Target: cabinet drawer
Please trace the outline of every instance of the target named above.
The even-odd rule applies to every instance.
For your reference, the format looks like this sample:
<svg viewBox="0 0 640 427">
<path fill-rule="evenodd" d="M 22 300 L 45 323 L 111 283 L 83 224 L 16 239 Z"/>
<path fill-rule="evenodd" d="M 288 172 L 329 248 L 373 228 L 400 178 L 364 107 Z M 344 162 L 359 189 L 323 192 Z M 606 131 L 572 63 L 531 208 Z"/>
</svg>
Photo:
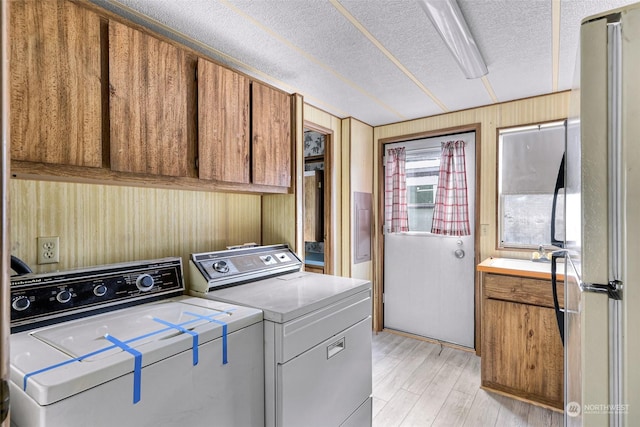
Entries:
<svg viewBox="0 0 640 427">
<path fill-rule="evenodd" d="M 501 300 L 554 308 L 551 280 L 547 280 L 528 278 L 513 276 L 490 274 L 485 274 L 483 284 L 483 297 L 486 298 Z M 560 306 L 564 308 L 564 281 L 558 281 L 558 298 Z"/>
</svg>

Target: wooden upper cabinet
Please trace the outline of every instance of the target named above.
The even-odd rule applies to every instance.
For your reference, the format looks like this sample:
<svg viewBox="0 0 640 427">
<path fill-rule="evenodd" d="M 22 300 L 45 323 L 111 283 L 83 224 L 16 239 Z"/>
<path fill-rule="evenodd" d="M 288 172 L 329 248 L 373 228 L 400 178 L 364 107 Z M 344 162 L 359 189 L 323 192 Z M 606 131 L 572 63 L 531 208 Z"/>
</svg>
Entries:
<svg viewBox="0 0 640 427">
<path fill-rule="evenodd" d="M 193 82 L 195 75 L 188 76 L 190 68 L 184 51 L 170 44 L 132 28 L 110 20 L 109 25 L 109 90 L 111 169 L 119 171 L 172 176 L 189 176 L 189 148 L 188 115 L 189 77 Z"/>
<path fill-rule="evenodd" d="M 198 138 L 199 178 L 228 182 L 249 184 L 250 180 L 249 98 L 250 83 L 248 78 L 238 73 L 201 58 L 198 58 Z"/>
<path fill-rule="evenodd" d="M 37 162 L 98 167 L 102 166 L 101 51 L 100 19 L 97 14 L 66 0 L 51 1 L 13 0 L 9 2 L 10 24 L 10 113 L 11 159 Z"/>
<path fill-rule="evenodd" d="M 252 161 L 253 183 L 272 186 L 289 187 L 291 183 L 291 158 L 292 154 L 291 131 L 291 97 L 286 94 L 254 81 L 252 87 Z"/>
</svg>

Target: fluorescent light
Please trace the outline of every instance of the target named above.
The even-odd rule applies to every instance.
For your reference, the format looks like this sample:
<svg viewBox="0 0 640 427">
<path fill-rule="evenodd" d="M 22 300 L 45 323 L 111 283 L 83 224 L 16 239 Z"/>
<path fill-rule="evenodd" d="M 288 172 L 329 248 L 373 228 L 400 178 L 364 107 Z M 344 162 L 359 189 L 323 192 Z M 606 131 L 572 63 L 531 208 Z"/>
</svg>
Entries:
<svg viewBox="0 0 640 427">
<path fill-rule="evenodd" d="M 485 63 L 470 32 L 456 0 L 417 0 L 454 56 L 463 72 L 468 79 L 480 78 L 488 73 Z"/>
</svg>

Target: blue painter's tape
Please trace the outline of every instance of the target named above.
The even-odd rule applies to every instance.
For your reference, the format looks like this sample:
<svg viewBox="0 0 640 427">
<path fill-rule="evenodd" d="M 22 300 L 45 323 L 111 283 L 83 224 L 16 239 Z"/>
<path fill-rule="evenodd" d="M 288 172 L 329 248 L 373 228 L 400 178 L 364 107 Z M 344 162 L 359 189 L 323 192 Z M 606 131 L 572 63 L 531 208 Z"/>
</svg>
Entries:
<svg viewBox="0 0 640 427">
<path fill-rule="evenodd" d="M 166 326 L 168 326 L 181 332 L 192 335 L 192 346 L 193 364 L 194 366 L 198 364 L 198 349 L 199 343 L 198 345 L 199 336 L 197 332 L 189 330 L 185 328 L 180 325 L 176 324 L 154 317 L 153 320 Z"/>
<path fill-rule="evenodd" d="M 117 345 L 110 345 L 78 357 L 69 359 L 59 363 L 47 366 L 38 370 L 30 372 L 24 375 L 23 382 L 23 390 L 27 390 L 28 379 L 33 376 L 77 362 L 84 360 L 110 350 L 121 347 Z M 236 309 L 230 309 L 225 311 L 219 312 L 206 316 L 190 313 L 189 314 L 196 317 L 195 319 L 189 320 L 176 325 L 176 326 L 183 327 L 197 322 L 203 320 L 210 322 L 214 320 L 213 318 L 219 316 L 232 313 Z M 172 327 L 167 327 L 142 335 L 127 340 L 123 343 L 128 344 L 160 334 L 176 328 Z M 223 351 L 226 355 L 226 338 L 223 336 Z M 223 327 L 223 333 L 226 337 L 226 329 Z M 223 358 L 226 360 L 226 356 Z"/>
<path fill-rule="evenodd" d="M 227 352 L 227 324 L 221 321 L 215 319 L 211 319 L 212 322 L 217 323 L 222 325 L 222 343 L 223 361 L 223 365 L 228 363 Z"/>
<path fill-rule="evenodd" d="M 140 401 L 141 385 L 142 356 L 142 353 L 136 350 L 125 343 L 106 333 L 103 337 L 123 350 L 129 353 L 134 356 L 134 376 L 133 399 L 134 405 Z"/>
<path fill-rule="evenodd" d="M 228 363 L 227 352 L 227 323 L 220 320 L 214 319 L 212 315 L 208 316 L 205 316 L 190 312 L 184 312 L 184 314 L 196 317 L 200 319 L 206 320 L 213 323 L 222 324 L 222 341 L 223 365 Z"/>
<path fill-rule="evenodd" d="M 23 379 L 23 390 L 27 391 L 26 390 L 27 386 L 27 381 L 30 377 L 47 371 L 61 367 L 71 363 L 78 362 L 82 360 L 96 355 L 108 350 L 116 348 L 116 346 L 112 345 L 96 351 L 89 353 L 85 355 L 64 361 L 26 374 Z"/>
</svg>

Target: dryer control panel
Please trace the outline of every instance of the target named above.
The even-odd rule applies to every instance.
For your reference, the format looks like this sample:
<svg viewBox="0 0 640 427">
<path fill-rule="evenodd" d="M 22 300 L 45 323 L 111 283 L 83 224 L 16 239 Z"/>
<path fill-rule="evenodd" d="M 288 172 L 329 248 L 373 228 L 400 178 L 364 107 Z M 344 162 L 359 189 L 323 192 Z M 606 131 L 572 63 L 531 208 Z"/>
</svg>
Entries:
<svg viewBox="0 0 640 427">
<path fill-rule="evenodd" d="M 155 260 L 115 264 L 77 270 L 17 276 L 11 278 L 11 333 L 17 332 L 101 312 L 113 310 L 155 300 L 184 294 L 184 284 L 181 258 L 173 257 Z"/>
<path fill-rule="evenodd" d="M 205 253 L 191 254 L 190 263 L 190 271 L 191 275 L 190 290 L 194 292 L 205 293 L 211 290 L 238 285 L 266 278 L 293 272 L 301 270 L 302 262 L 292 250 L 285 243 L 280 245 L 260 246 Z"/>
</svg>

